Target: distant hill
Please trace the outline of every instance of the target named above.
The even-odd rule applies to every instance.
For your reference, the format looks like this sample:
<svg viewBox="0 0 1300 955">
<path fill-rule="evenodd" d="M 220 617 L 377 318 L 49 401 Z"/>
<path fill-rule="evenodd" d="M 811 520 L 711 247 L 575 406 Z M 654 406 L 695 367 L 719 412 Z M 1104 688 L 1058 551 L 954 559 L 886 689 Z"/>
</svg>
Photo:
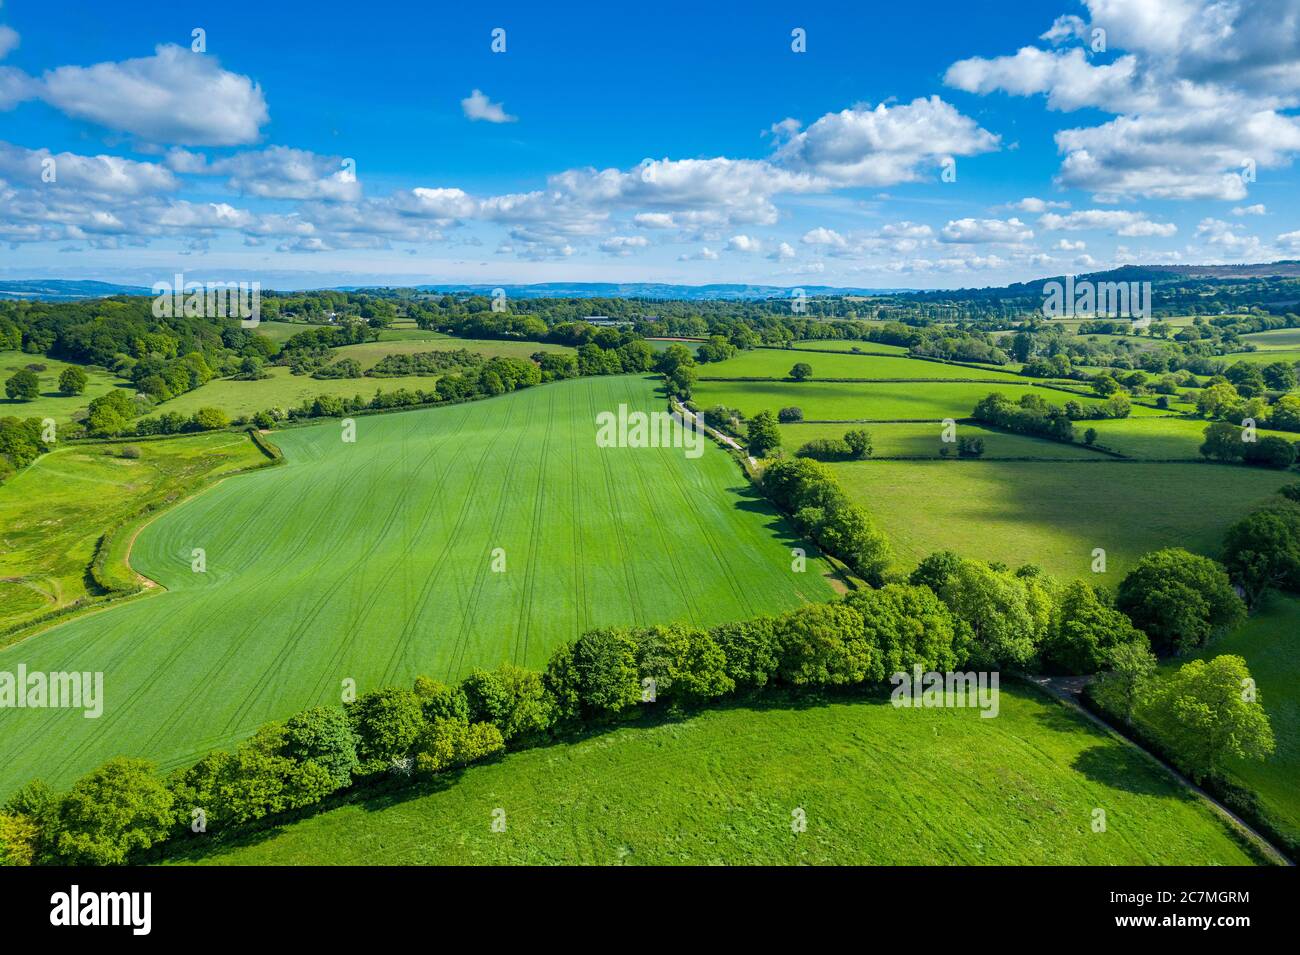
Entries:
<svg viewBox="0 0 1300 955">
<path fill-rule="evenodd" d="M 403 288 L 429 293 L 490 295 L 499 287 L 510 298 L 630 298 L 689 301 L 722 300 L 738 301 L 788 297 L 799 287 L 809 296 L 881 296 L 906 295 L 924 298 L 1010 298 L 1041 295 L 1043 282 L 1063 279 L 1063 275 L 1046 277 L 1001 287 L 932 290 L 901 288 L 870 288 L 815 285 L 788 286 L 724 283 L 700 285 L 645 283 L 558 282 L 526 284 L 425 284 L 410 286 L 353 285 L 332 287 L 340 292 Z M 1149 281 L 1166 284 L 1199 279 L 1225 281 L 1271 278 L 1300 278 L 1300 261 L 1290 260 L 1271 263 L 1244 265 L 1130 265 L 1110 270 L 1076 275 L 1076 280 L 1107 281 Z M 0 280 L 0 299 L 34 299 L 68 301 L 119 295 L 152 295 L 148 287 L 120 285 L 106 282 L 50 279 Z"/>
<path fill-rule="evenodd" d="M 1128 265 L 1113 269 L 1088 273 L 1074 273 L 1074 281 L 1109 282 L 1149 282 L 1167 285 L 1199 280 L 1205 280 L 1228 283 L 1258 279 L 1289 279 L 1300 278 L 1300 261 L 1287 260 L 1272 263 L 1241 265 Z M 1064 280 L 1065 275 L 1051 275 L 1025 282 L 1015 283 L 1002 287 L 982 287 L 951 290 L 923 290 L 912 293 L 920 297 L 931 299 L 950 297 L 963 298 L 1013 299 L 1023 297 L 1041 297 L 1044 283 Z"/>
<path fill-rule="evenodd" d="M 138 295 L 151 294 L 148 288 L 136 286 L 127 286 L 88 280 L 64 280 L 48 279 L 26 280 L 0 280 L 0 299 L 36 299 L 52 301 L 67 301 L 99 298 L 117 295 Z"/>
<path fill-rule="evenodd" d="M 688 300 L 750 300 L 790 296 L 795 288 L 802 288 L 807 295 L 870 295 L 893 294 L 910 291 L 906 289 L 871 289 L 805 285 L 791 286 L 736 284 L 684 285 L 653 283 L 539 283 L 523 285 L 483 284 L 461 285 L 421 285 L 415 287 L 418 291 L 491 295 L 494 289 L 501 288 L 508 297 L 533 298 L 634 298 Z"/>
</svg>

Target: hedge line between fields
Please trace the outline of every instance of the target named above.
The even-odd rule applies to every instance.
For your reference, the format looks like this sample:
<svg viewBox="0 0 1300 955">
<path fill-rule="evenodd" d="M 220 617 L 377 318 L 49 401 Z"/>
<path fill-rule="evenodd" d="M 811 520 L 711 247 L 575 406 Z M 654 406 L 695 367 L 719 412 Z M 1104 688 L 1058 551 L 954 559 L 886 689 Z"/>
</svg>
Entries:
<svg viewBox="0 0 1300 955">
<path fill-rule="evenodd" d="M 231 753 L 220 749 L 162 778 L 148 761 L 116 757 L 84 776 L 62 795 L 34 782 L 13 795 L 0 813 L 0 859 L 22 862 L 105 865 L 141 860 L 141 853 L 193 838 L 195 821 L 201 818 L 203 832 L 235 834 L 315 805 L 338 792 L 388 778 L 425 780 L 498 754 L 635 718 L 646 712 L 683 711 L 776 688 L 802 692 L 877 686 L 898 671 L 950 672 L 966 661 L 966 630 L 929 587 L 895 584 L 880 589 L 857 591 L 831 603 L 812 603 L 776 617 L 762 617 L 705 628 L 674 626 L 596 629 L 555 649 L 542 673 L 506 664 L 491 671 L 475 670 L 454 688 L 420 677 L 410 689 L 385 686 L 338 706 L 317 706 L 263 727 Z"/>
</svg>

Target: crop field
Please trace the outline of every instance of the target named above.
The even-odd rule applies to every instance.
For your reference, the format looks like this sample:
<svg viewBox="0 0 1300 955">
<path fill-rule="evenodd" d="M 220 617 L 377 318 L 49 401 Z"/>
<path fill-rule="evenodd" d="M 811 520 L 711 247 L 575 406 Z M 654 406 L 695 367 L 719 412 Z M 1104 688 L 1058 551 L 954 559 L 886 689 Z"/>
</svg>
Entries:
<svg viewBox="0 0 1300 955">
<path fill-rule="evenodd" d="M 164 440 L 142 441 L 128 446 L 139 450 L 139 458 L 122 457 L 123 444 L 63 446 L 44 456 L 0 486 L 0 629 L 23 621 L 33 615 L 57 609 L 88 595 L 86 575 L 98 538 L 148 504 L 177 499 L 206 477 L 263 463 L 267 459 L 245 435 L 220 432 Z"/>
<path fill-rule="evenodd" d="M 907 570 L 931 552 L 948 548 L 969 557 L 1000 561 L 1013 566 L 1030 561 L 1063 578 L 1083 577 L 1115 586 L 1143 553 L 1172 545 L 1214 555 L 1227 527 L 1272 496 L 1289 477 L 1263 469 L 1205 464 L 1162 464 L 1106 460 L 1097 455 L 1097 461 L 1019 462 L 846 462 L 833 465 L 847 491 L 869 510 L 894 543 L 900 569 Z M 1100 547 L 1107 551 L 1107 573 L 1091 573 L 1092 549 Z"/>
<path fill-rule="evenodd" d="M 742 352 L 721 363 L 700 365 L 699 374 L 703 377 L 744 378 L 749 377 L 786 378 L 793 365 L 800 362 L 810 365 L 813 371 L 811 380 L 837 378 L 880 379 L 972 379 L 1024 383 L 1028 380 L 1018 375 L 976 367 L 903 357 L 821 353 L 798 355 L 787 349 L 756 349 Z"/>
<path fill-rule="evenodd" d="M 875 423 L 861 426 L 841 423 L 784 424 L 779 426 L 784 449 L 791 454 L 808 441 L 826 438 L 841 438 L 848 429 L 861 427 L 871 435 L 873 446 L 873 458 L 904 457 L 940 458 L 942 424 L 938 422 L 924 423 Z M 1071 444 L 997 431 L 968 423 L 956 425 L 956 437 L 981 438 L 985 443 L 984 460 L 1001 457 L 1053 460 L 1070 459 L 1096 460 L 1101 455 L 1078 444 Z M 952 457 L 956 457 L 956 442 L 947 445 Z"/>
<path fill-rule="evenodd" d="M 58 785 L 119 752 L 150 757 L 169 767 L 240 738 L 265 721 L 341 697 L 342 680 L 355 679 L 357 691 L 408 681 L 421 672 L 447 681 L 504 661 L 539 667 L 557 643 L 598 625 L 686 622 L 715 624 L 831 596 L 820 560 L 792 573 L 789 547 L 804 546 L 777 515 L 753 495 L 733 461 L 712 445 L 691 460 L 679 449 L 596 448 L 594 415 L 603 410 L 664 408 L 651 379 L 616 377 L 566 381 L 454 407 L 358 417 L 355 443 L 344 442 L 338 420 L 276 433 L 288 464 L 228 479 L 149 523 L 135 541 L 130 564 L 166 591 L 83 617 L 0 651 L 0 669 L 23 663 L 32 671 L 103 670 L 108 707 L 93 721 L 70 709 L 0 711 L 0 794 L 37 774 Z M 203 550 L 205 572 L 192 571 L 195 548 Z"/>
<path fill-rule="evenodd" d="M 53 418 L 59 427 L 69 425 L 85 416 L 90 401 L 117 387 L 130 387 L 124 381 L 107 372 L 80 366 L 88 380 L 84 394 L 67 397 L 58 390 L 59 374 L 71 364 L 41 355 L 33 355 L 17 351 L 0 351 L 0 382 L 7 379 L 17 371 L 32 364 L 45 365 L 45 371 L 37 372 L 40 382 L 40 396 L 32 401 L 18 401 L 9 399 L 0 387 L 0 417 L 13 416 L 20 418 Z"/>
<path fill-rule="evenodd" d="M 998 384 L 961 382 L 891 382 L 887 383 L 823 382 L 814 380 L 802 382 L 701 381 L 694 389 L 694 401 L 703 408 L 718 404 L 738 409 L 749 418 L 761 410 L 776 411 L 782 407 L 795 406 L 802 408 L 805 419 L 832 421 L 871 420 L 886 421 L 911 420 L 938 421 L 948 418 L 960 419 L 969 416 L 977 403 L 991 392 L 1002 392 L 1014 400 L 1027 393 L 1038 394 L 1050 403 L 1061 405 L 1072 398 L 1087 406 L 1097 403 L 1098 399 L 1035 386 L 1027 382 Z M 1134 416 L 1166 414 L 1155 409 L 1134 405 Z"/>
<path fill-rule="evenodd" d="M 188 860 L 220 865 L 378 864 L 969 864 L 1120 865 L 1169 864 L 1251 865 L 1252 858 L 1217 816 L 1146 759 L 1057 704 L 1018 687 L 1002 685 L 998 717 L 986 720 L 970 709 L 895 709 L 885 701 L 861 700 L 791 708 L 733 706 L 701 713 L 681 722 L 628 726 L 580 741 L 514 753 L 492 763 L 467 768 L 450 787 L 365 798 Z M 1091 831 L 1091 812 L 1100 806 L 1107 813 L 1107 832 Z M 494 808 L 506 811 L 507 832 L 489 831 Z M 792 811 L 805 811 L 807 831 L 792 833 Z"/>
</svg>

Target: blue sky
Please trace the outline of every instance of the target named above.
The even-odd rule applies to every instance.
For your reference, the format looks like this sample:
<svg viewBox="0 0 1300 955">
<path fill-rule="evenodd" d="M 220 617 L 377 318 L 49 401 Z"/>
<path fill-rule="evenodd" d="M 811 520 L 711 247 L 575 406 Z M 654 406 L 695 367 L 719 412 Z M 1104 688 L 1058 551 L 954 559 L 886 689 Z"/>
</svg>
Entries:
<svg viewBox="0 0 1300 955">
<path fill-rule="evenodd" d="M 379 282 L 665 281 L 918 287 L 986 285 L 1133 262 L 1253 262 L 1300 256 L 1295 157 L 1300 153 L 1300 0 L 1241 3 L 1200 0 L 1054 0 L 1005 6 L 743 4 L 719 11 L 681 2 L 543 12 L 531 5 L 313 4 L 297 11 L 272 3 L 117 4 L 4 1 L 0 15 L 0 276 L 86 277 L 151 284 L 184 270 L 192 278 L 256 278 L 278 287 Z M 492 51 L 495 28 L 505 30 L 505 52 Z M 796 27 L 806 34 L 805 52 L 792 50 Z"/>
</svg>

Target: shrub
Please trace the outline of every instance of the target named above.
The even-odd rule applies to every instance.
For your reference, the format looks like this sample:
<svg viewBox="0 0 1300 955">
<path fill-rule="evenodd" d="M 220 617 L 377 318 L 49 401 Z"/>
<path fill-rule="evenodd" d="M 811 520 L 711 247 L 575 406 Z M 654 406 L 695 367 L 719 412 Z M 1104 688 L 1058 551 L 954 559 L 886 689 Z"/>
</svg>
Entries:
<svg viewBox="0 0 1300 955">
<path fill-rule="evenodd" d="M 423 716 L 426 722 L 431 723 L 436 719 L 450 719 L 469 720 L 469 704 L 464 691 L 461 687 L 450 687 L 425 676 L 420 676 L 414 681 L 413 691 L 420 700 Z"/>
<path fill-rule="evenodd" d="M 145 849 L 165 838 L 172 826 L 174 796 L 154 773 L 154 765 L 146 760 L 119 757 L 106 763 L 79 779 L 59 802 L 56 812 L 57 835 L 53 848 L 59 859 L 67 864 L 103 866 L 124 863 L 133 851 Z"/>
<path fill-rule="evenodd" d="M 796 456 L 802 458 L 809 458 L 821 461 L 831 461 L 846 460 L 852 456 L 852 452 L 849 446 L 843 439 L 835 438 L 820 438 L 807 442 L 796 451 Z"/>
<path fill-rule="evenodd" d="M 451 767 L 464 765 L 503 750 L 505 743 L 500 729 L 492 723 L 484 722 L 471 723 L 462 719 L 437 718 L 421 734 L 415 744 L 415 766 L 421 773 L 436 773 Z"/>
<path fill-rule="evenodd" d="M 504 664 L 492 671 L 475 670 L 462 682 L 461 687 L 467 704 L 469 719 L 474 722 L 485 721 L 495 725 L 506 743 L 521 738 L 525 739 L 536 738 L 550 728 L 554 719 L 554 714 L 543 685 L 541 674 L 509 664 Z"/>
<path fill-rule="evenodd" d="M 1253 442 L 1245 442 L 1243 458 L 1249 464 L 1283 470 L 1291 468 L 1296 462 L 1296 450 L 1291 442 L 1276 436 L 1266 436 Z"/>
<path fill-rule="evenodd" d="M 337 707 L 321 706 L 302 711 L 285 722 L 284 755 L 299 762 L 313 761 L 325 770 L 334 789 L 350 784 L 352 775 L 359 767 L 356 736 L 343 710 Z"/>
<path fill-rule="evenodd" d="M 357 741 L 357 752 L 360 774 L 372 774 L 389 768 L 397 761 L 409 756 L 416 739 L 425 727 L 421 702 L 414 692 L 395 688 L 385 688 L 366 693 L 344 706 Z"/>
<path fill-rule="evenodd" d="M 212 407 L 201 407 L 194 414 L 191 420 L 194 429 L 202 431 L 223 429 L 229 426 L 229 418 L 225 412 L 220 409 Z"/>
<path fill-rule="evenodd" d="M 797 381 L 802 381 L 811 377 L 813 373 L 813 369 L 808 363 L 802 362 L 798 362 L 790 370 L 789 376 Z"/>
<path fill-rule="evenodd" d="M 870 433 L 862 429 L 851 429 L 844 434 L 844 442 L 847 446 L 852 457 L 858 459 L 864 459 L 871 456 L 873 449 Z"/>
<path fill-rule="evenodd" d="M 776 643 L 775 622 L 771 617 L 758 617 L 743 621 L 721 625 L 711 630 L 712 637 L 723 652 L 725 672 L 737 689 L 751 691 L 764 688 L 777 672 L 779 663 L 779 648 Z"/>
<path fill-rule="evenodd" d="M 804 416 L 801 408 L 792 406 L 779 409 L 778 415 L 778 422 L 785 423 L 798 422 L 803 420 Z"/>
<path fill-rule="evenodd" d="M 658 626 L 637 633 L 637 661 L 642 687 L 647 687 L 646 681 L 652 681 L 654 700 L 683 704 L 696 704 L 731 693 L 735 688 L 735 681 L 728 675 L 725 654 L 709 631 L 681 626 Z"/>
</svg>

